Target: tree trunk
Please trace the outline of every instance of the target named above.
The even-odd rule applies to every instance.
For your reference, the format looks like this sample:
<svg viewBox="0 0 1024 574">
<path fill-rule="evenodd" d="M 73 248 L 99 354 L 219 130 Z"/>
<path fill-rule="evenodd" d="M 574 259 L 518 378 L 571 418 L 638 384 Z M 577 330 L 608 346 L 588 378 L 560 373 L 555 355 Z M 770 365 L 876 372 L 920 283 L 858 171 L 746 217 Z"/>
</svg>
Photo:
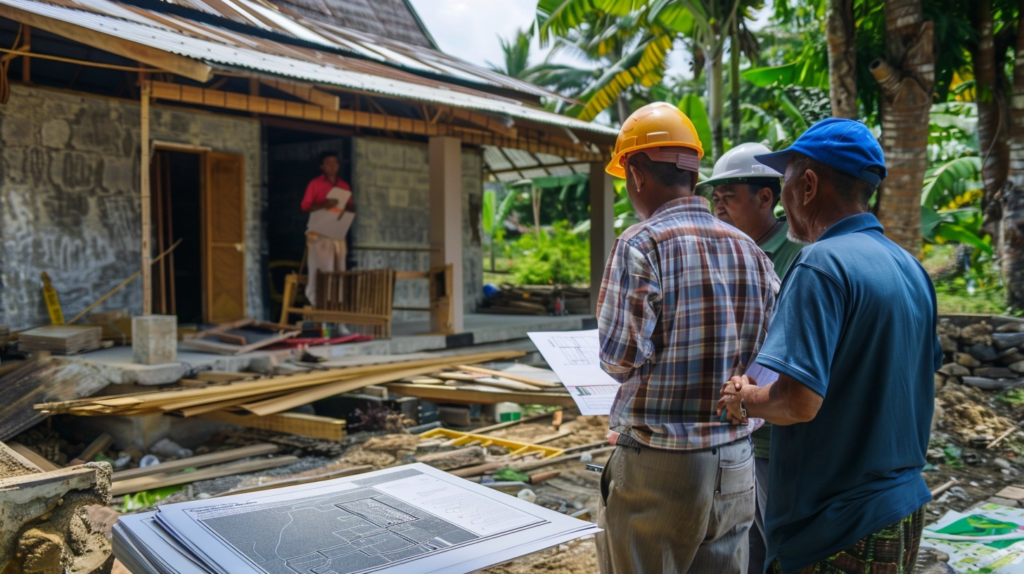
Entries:
<svg viewBox="0 0 1024 574">
<path fill-rule="evenodd" d="M 722 118 L 723 114 L 724 92 L 722 48 L 709 51 L 712 57 L 707 60 L 708 72 L 708 113 L 712 136 L 712 157 L 715 162 L 724 152 L 724 139 Z"/>
<path fill-rule="evenodd" d="M 739 22 L 738 18 L 733 21 L 731 33 L 730 50 L 731 50 L 730 59 L 730 136 L 732 140 L 732 145 L 739 145 L 741 136 L 740 85 L 740 60 L 741 54 L 739 38 Z"/>
<path fill-rule="evenodd" d="M 1001 203 L 996 199 L 1006 183 L 1009 172 L 1009 148 L 1007 144 L 1005 83 L 1005 75 L 1001 69 L 1004 58 L 996 56 L 991 8 L 991 0 L 976 0 L 976 30 L 980 41 L 971 52 L 976 83 L 979 149 L 983 159 L 982 176 L 984 187 L 982 206 L 986 227 L 994 231 L 1001 216 Z"/>
<path fill-rule="evenodd" d="M 887 58 L 872 61 L 870 69 L 879 85 L 881 94 L 882 142 L 889 174 L 878 191 L 878 216 L 888 235 L 893 241 L 916 256 L 920 255 L 920 196 L 927 163 L 928 123 L 934 83 L 933 23 L 923 21 L 921 0 L 885 0 Z"/>
<path fill-rule="evenodd" d="M 831 0 L 831 7 L 827 27 L 830 80 L 830 97 L 833 117 L 852 119 L 858 119 L 858 110 L 856 76 L 856 53 L 855 24 L 853 8 L 854 0 Z"/>
<path fill-rule="evenodd" d="M 1020 0 L 1018 31 L 1016 40 L 1012 95 L 1010 109 L 1009 153 L 1011 172 L 1001 197 L 1002 211 L 1000 248 L 1001 252 L 1001 262 L 1008 305 L 1015 309 L 1024 309 L 1024 0 Z"/>
</svg>

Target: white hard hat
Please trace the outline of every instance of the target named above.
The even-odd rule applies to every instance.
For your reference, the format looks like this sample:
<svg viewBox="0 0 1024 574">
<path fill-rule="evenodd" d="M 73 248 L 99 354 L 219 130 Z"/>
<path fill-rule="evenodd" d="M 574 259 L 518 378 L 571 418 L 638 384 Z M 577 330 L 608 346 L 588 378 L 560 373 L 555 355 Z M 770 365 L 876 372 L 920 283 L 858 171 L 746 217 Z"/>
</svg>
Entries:
<svg viewBox="0 0 1024 574">
<path fill-rule="evenodd" d="M 782 178 L 782 174 L 756 160 L 755 156 L 772 153 L 767 147 L 759 143 L 744 143 L 732 148 L 727 152 L 715 163 L 712 176 L 708 179 L 699 183 L 699 187 L 714 186 L 726 183 L 730 183 L 752 178 Z"/>
</svg>

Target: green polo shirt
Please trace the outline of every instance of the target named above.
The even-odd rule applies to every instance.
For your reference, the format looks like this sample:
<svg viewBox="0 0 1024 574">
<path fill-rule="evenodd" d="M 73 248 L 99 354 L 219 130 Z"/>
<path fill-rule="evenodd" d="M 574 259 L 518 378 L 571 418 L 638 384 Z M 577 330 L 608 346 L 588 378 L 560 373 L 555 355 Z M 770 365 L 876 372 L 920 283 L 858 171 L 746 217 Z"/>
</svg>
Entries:
<svg viewBox="0 0 1024 574">
<path fill-rule="evenodd" d="M 773 263 L 776 274 L 783 280 L 792 263 L 797 257 L 803 245 L 790 241 L 787 236 L 789 230 L 789 226 L 785 218 L 781 218 L 780 223 L 770 236 L 763 239 L 758 245 L 768 256 Z M 771 424 L 766 422 L 763 426 L 752 434 L 754 453 L 756 457 L 768 459 L 770 450 Z"/>
</svg>

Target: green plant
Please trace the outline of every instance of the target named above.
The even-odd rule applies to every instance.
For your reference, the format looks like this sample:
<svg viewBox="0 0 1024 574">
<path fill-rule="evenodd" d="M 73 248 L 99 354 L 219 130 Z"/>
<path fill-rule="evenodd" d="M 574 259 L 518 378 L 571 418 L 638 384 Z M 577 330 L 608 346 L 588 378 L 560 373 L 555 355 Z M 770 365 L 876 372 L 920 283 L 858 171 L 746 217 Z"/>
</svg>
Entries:
<svg viewBox="0 0 1024 574">
<path fill-rule="evenodd" d="M 589 239 L 581 234 L 574 234 L 567 222 L 560 222 L 553 225 L 552 234 L 543 229 L 538 235 L 524 234 L 513 243 L 512 250 L 516 254 L 511 271 L 511 278 L 514 283 L 523 285 L 563 284 L 568 285 L 588 282 L 590 272 Z"/>
</svg>

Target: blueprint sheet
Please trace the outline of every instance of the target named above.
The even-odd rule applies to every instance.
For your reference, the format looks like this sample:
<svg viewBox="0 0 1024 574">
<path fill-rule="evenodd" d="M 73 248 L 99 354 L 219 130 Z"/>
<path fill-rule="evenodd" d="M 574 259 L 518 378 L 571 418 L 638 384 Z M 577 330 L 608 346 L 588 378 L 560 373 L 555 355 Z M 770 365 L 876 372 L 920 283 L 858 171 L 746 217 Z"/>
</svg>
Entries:
<svg viewBox="0 0 1024 574">
<path fill-rule="evenodd" d="M 609 415 L 620 384 L 601 369 L 598 350 L 599 346 L 597 329 L 584 331 L 532 332 L 528 335 L 553 371 L 557 374 L 583 415 Z"/>
<path fill-rule="evenodd" d="M 213 572 L 269 574 L 353 574 L 375 572 L 463 572 L 462 563 L 492 563 L 498 555 L 507 559 L 598 531 L 592 524 L 569 517 L 452 476 L 421 463 L 313 484 L 215 499 L 167 505 L 155 514 L 159 524 Z"/>
</svg>

